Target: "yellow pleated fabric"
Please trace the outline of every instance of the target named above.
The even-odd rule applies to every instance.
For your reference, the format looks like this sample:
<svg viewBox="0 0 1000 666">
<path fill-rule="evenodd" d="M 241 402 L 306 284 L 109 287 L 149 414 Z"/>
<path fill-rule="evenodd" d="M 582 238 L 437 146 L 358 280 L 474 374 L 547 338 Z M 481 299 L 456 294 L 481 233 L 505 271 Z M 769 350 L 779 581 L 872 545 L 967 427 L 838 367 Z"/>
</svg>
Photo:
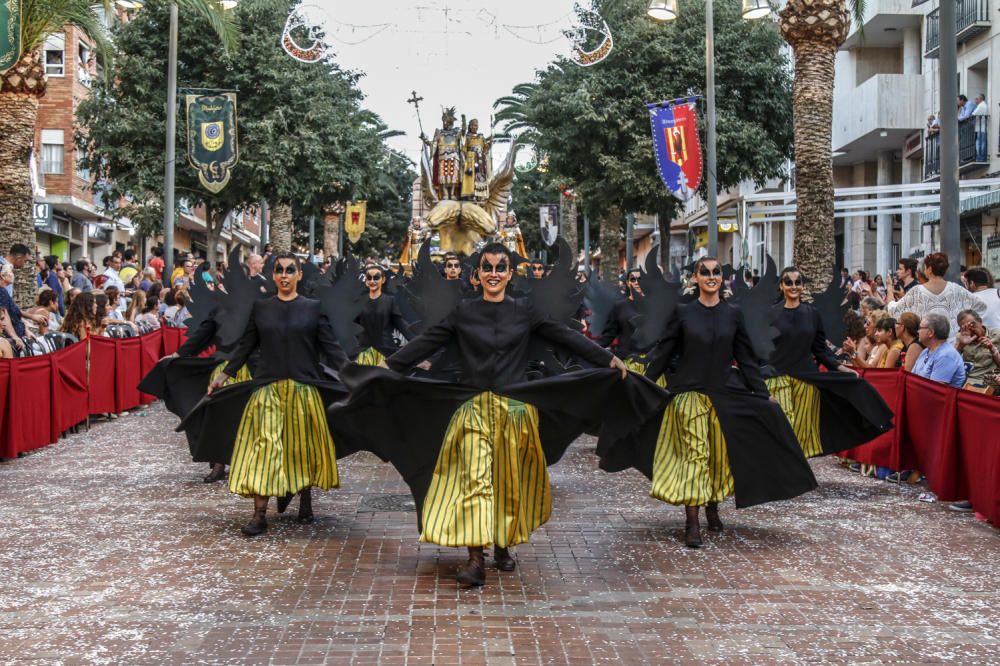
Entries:
<svg viewBox="0 0 1000 666">
<path fill-rule="evenodd" d="M 715 410 L 707 395 L 691 391 L 682 393 L 672 399 L 665 411 L 654 456 L 653 475 L 650 496 L 673 505 L 697 506 L 720 502 L 734 492 L 734 484 L 728 462 L 726 444 Z"/>
<path fill-rule="evenodd" d="M 318 389 L 286 378 L 255 390 L 245 408 L 236 438 L 229 477 L 229 491 L 244 496 L 280 496 L 297 493 L 309 487 L 326 489 L 339 487 L 339 481 L 334 443 L 328 429 L 324 408 Z"/>
<path fill-rule="evenodd" d="M 423 507 L 421 541 L 450 547 L 494 545 L 504 547 L 526 542 L 532 532 L 550 518 L 552 502 L 546 463 L 538 432 L 538 413 L 535 407 L 488 392 L 484 392 L 467 401 L 457 410 L 449 424 Z"/>
<path fill-rule="evenodd" d="M 641 355 L 637 358 L 633 357 L 622 360 L 627 369 L 638 374 L 644 374 L 646 365 L 641 361 L 645 359 L 645 355 Z M 666 388 L 667 384 L 666 375 L 662 375 L 656 379 L 656 384 L 661 387 Z"/>
<path fill-rule="evenodd" d="M 805 456 L 809 458 L 824 455 L 820 432 L 820 398 L 818 388 L 787 375 L 766 379 L 769 392 L 779 403 L 793 429 Z"/>
<path fill-rule="evenodd" d="M 236 376 L 230 378 L 225 382 L 223 386 L 228 386 L 246 381 L 252 381 L 252 376 L 248 367 L 244 364 L 237 372 Z M 210 384 L 222 373 L 227 364 L 226 362 L 222 362 L 213 371 L 210 376 L 209 383 Z"/>
<path fill-rule="evenodd" d="M 367 348 L 359 354 L 355 362 L 359 365 L 366 366 L 377 366 L 386 359 L 377 349 L 370 347 Z"/>
</svg>

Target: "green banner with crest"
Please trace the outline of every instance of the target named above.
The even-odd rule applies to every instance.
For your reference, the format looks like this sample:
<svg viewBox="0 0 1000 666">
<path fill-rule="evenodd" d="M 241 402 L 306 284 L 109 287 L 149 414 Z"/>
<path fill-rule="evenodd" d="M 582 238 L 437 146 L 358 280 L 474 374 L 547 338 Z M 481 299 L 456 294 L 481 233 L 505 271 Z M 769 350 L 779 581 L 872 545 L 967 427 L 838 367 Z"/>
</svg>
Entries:
<svg viewBox="0 0 1000 666">
<path fill-rule="evenodd" d="M 217 193 L 226 187 L 231 177 L 232 168 L 238 163 L 236 92 L 205 94 L 190 94 L 185 96 L 186 103 L 188 158 L 190 163 L 198 172 L 200 182 L 209 192 Z"/>
<path fill-rule="evenodd" d="M 15 65 L 20 58 L 22 49 L 22 5 L 21 0 L 0 0 L 0 74 L 5 73 Z"/>
</svg>

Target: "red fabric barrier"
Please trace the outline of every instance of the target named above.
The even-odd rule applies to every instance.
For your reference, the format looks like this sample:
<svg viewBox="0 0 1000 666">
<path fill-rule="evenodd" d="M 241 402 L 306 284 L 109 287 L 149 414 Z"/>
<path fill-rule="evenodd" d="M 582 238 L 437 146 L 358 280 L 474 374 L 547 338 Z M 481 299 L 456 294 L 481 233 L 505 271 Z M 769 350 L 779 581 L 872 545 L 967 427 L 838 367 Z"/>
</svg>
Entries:
<svg viewBox="0 0 1000 666">
<path fill-rule="evenodd" d="M 145 376 L 156 364 L 161 357 L 163 341 L 163 337 L 162 328 L 155 331 L 144 335 L 139 338 L 140 342 L 140 375 Z M 144 405 L 155 401 L 155 397 L 140 392 L 140 403 Z"/>
<path fill-rule="evenodd" d="M 140 402 L 140 393 L 137 387 L 141 377 L 141 342 L 139 338 L 115 339 L 116 350 L 115 371 L 115 397 L 116 413 L 120 413 L 139 406 Z"/>
<path fill-rule="evenodd" d="M 115 394 L 115 368 L 116 350 L 115 341 L 111 338 L 100 336 L 92 336 L 88 339 L 90 343 L 90 381 L 89 410 L 91 414 L 99 414 L 114 413 L 116 409 Z"/>
<path fill-rule="evenodd" d="M 0 437 L 0 457 L 15 457 L 18 453 L 36 449 L 56 441 L 51 438 L 51 363 L 49 356 L 37 356 L 12 360 L 8 382 L 7 413 L 4 426 L 5 430 Z"/>
<path fill-rule="evenodd" d="M 878 392 L 894 414 L 893 421 L 896 427 L 872 441 L 844 452 L 843 456 L 864 464 L 880 466 L 898 470 L 900 455 L 901 420 L 898 416 L 904 412 L 904 373 L 895 369 L 865 369 L 861 374 Z"/>
<path fill-rule="evenodd" d="M 87 369 L 87 347 L 85 343 L 75 343 L 49 356 L 51 363 L 51 439 L 56 442 L 64 431 L 86 419 L 89 414 L 89 391 Z"/>
<path fill-rule="evenodd" d="M 186 338 L 187 328 L 178 328 L 162 326 L 163 344 L 162 356 L 166 356 L 172 354 L 181 346 Z"/>
<path fill-rule="evenodd" d="M 0 457 L 13 457 L 6 452 L 7 443 L 9 438 L 5 429 L 7 409 L 6 410 L 9 382 L 9 378 L 11 373 L 12 359 L 0 359 Z"/>
<path fill-rule="evenodd" d="M 925 379 L 910 373 L 905 373 L 905 401 L 900 466 L 905 469 L 918 469 L 926 476 L 929 488 L 943 501 L 964 500 L 967 491 L 964 477 L 961 472 L 956 429 L 956 401 L 959 391 L 947 385 Z"/>
<path fill-rule="evenodd" d="M 971 502 L 975 510 L 989 518 L 995 526 L 1000 526 L 1000 400 L 970 391 L 960 391 L 957 397 L 956 416 L 958 445 L 961 461 L 961 472 L 967 484 L 968 492 L 966 499 Z"/>
</svg>

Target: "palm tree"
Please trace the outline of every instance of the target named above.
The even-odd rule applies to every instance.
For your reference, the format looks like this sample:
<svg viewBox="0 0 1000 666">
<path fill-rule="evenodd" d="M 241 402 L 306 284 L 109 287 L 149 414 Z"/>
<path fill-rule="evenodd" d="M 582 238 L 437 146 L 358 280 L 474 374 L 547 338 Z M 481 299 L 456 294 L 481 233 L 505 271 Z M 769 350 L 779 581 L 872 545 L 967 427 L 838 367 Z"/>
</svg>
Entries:
<svg viewBox="0 0 1000 666">
<path fill-rule="evenodd" d="M 82 32 L 93 44 L 98 58 L 106 62 L 112 58 L 113 52 L 105 17 L 112 16 L 112 2 L 96 3 L 92 0 L 22 0 L 22 53 L 17 63 L 0 77 L 0 168 L 0 247 L 4 252 L 14 243 L 23 243 L 32 249 L 36 243 L 32 218 L 33 195 L 28 160 L 33 148 L 39 100 L 46 92 L 46 77 L 40 49 L 48 35 L 70 26 Z M 227 49 L 235 46 L 237 33 L 230 13 L 226 12 L 218 0 L 175 0 L 181 12 L 201 15 L 209 21 Z M 16 274 L 15 298 L 22 307 L 32 304 L 35 289 L 30 264 Z"/>
<path fill-rule="evenodd" d="M 828 276 L 835 261 L 834 242 L 834 197 L 832 159 L 832 119 L 835 54 L 849 34 L 852 18 L 859 27 L 863 25 L 865 0 L 790 0 L 780 12 L 779 26 L 782 36 L 793 48 L 795 67 L 793 85 L 793 121 L 797 206 L 793 252 L 793 261 L 807 275 L 820 279 Z M 818 284 L 820 292 L 825 284 Z"/>
</svg>

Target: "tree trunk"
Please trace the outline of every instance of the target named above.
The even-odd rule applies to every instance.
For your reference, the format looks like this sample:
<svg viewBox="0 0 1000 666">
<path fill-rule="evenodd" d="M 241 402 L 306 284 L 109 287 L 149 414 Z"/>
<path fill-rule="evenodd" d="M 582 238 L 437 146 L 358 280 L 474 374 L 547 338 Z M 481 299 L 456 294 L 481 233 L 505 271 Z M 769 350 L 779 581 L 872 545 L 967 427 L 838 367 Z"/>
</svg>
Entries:
<svg viewBox="0 0 1000 666">
<path fill-rule="evenodd" d="M 621 269 L 619 261 L 619 248 L 622 238 L 622 213 L 618 207 L 611 207 L 601 219 L 600 224 L 600 249 L 601 253 L 600 266 L 601 278 L 605 283 L 617 285 L 619 274 Z"/>
<path fill-rule="evenodd" d="M 566 241 L 573 252 L 574 259 L 578 256 L 580 247 L 578 241 L 577 226 L 577 203 L 575 195 L 566 196 L 562 194 L 559 212 L 559 235 Z"/>
<path fill-rule="evenodd" d="M 784 38 L 793 47 L 795 67 L 793 83 L 793 129 L 794 133 L 797 207 L 793 246 L 793 261 L 804 274 L 814 279 L 815 289 L 824 290 L 835 260 L 834 225 L 834 195 L 832 161 L 832 122 L 835 53 L 846 38 L 851 22 L 844 0 L 791 0 L 780 13 L 779 28 Z"/>
<path fill-rule="evenodd" d="M 293 218 L 291 206 L 286 204 L 273 205 L 270 210 L 269 240 L 273 247 L 275 253 L 292 251 L 293 222 Z"/>
<path fill-rule="evenodd" d="M 669 215 L 659 214 L 657 218 L 658 227 L 660 235 L 659 256 L 660 265 L 664 275 L 670 275 L 670 226 L 672 221 Z"/>
<path fill-rule="evenodd" d="M 224 261 L 227 257 L 219 255 L 217 248 L 224 225 L 224 222 L 230 211 L 229 209 L 222 209 L 210 208 L 207 222 L 206 239 L 207 246 L 206 255 L 206 259 L 214 269 L 216 262 L 221 260 Z"/>
<path fill-rule="evenodd" d="M 34 134 L 40 95 L 44 93 L 45 79 L 38 52 L 24 54 L 15 66 L 0 78 L 0 252 L 6 254 L 14 243 L 21 243 L 27 246 L 33 258 L 36 242 L 32 213 L 33 195 L 29 165 L 29 159 L 34 143 Z M 28 261 L 22 269 L 15 271 L 14 298 L 20 308 L 33 307 L 36 293 L 33 261 Z"/>
</svg>

